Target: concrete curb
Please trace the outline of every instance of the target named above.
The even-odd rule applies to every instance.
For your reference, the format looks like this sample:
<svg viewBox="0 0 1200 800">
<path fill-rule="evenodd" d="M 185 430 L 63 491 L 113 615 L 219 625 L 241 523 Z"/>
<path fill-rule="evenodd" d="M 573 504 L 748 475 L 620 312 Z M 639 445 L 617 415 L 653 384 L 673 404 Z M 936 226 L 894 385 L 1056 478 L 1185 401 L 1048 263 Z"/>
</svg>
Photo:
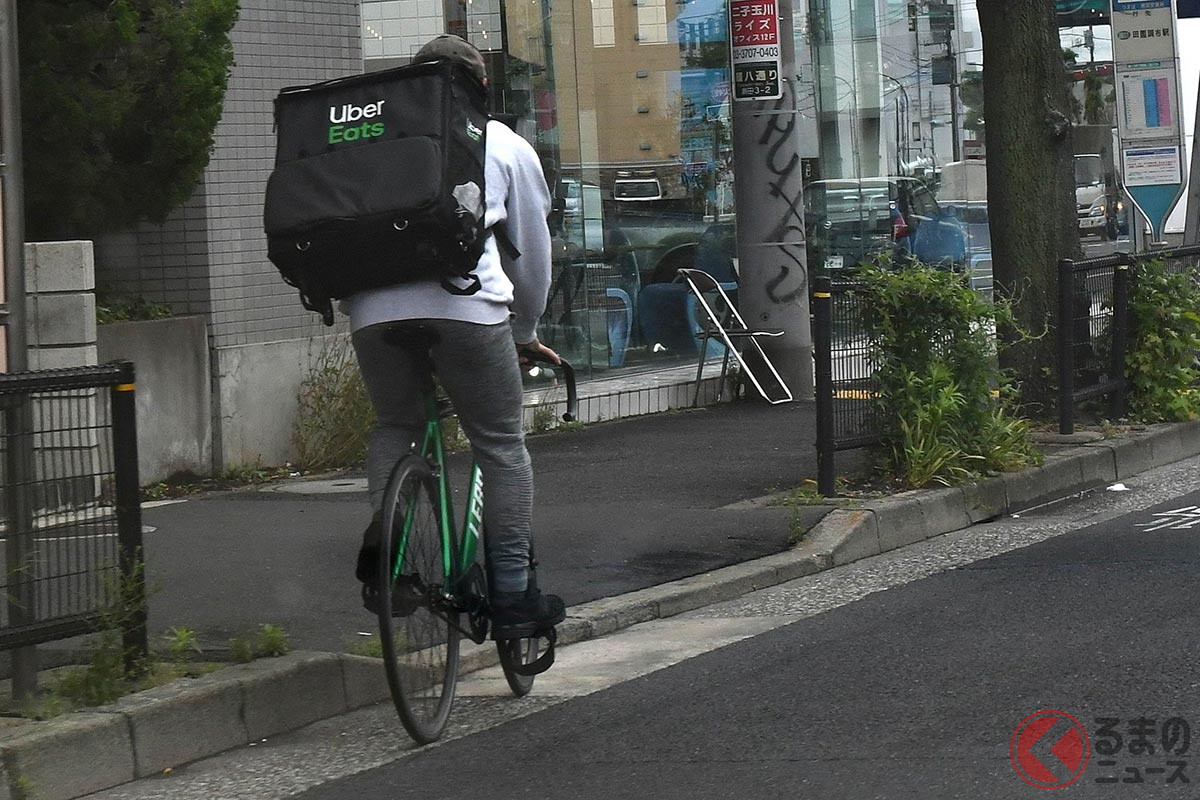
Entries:
<svg viewBox="0 0 1200 800">
<path fill-rule="evenodd" d="M 43 800 L 70 800 L 240 746 L 244 746 L 389 698 L 386 681 L 378 659 L 335 653 L 301 652 L 224 668 L 209 675 L 127 697 L 114 704 L 41 722 L 27 722 L 0 732 L 0 800 L 30 796 Z M 1200 423 L 1154 425 L 1121 437 L 1082 443 L 1047 457 L 1042 466 L 986 479 L 968 486 L 907 492 L 830 511 L 795 548 L 785 552 L 575 607 L 558 632 L 561 645 L 597 638 L 641 622 L 668 617 L 848 563 L 1120 480 L 1200 453 Z M 489 645 L 463 647 L 463 670 L 478 670 L 497 663 L 495 648 Z"/>
</svg>

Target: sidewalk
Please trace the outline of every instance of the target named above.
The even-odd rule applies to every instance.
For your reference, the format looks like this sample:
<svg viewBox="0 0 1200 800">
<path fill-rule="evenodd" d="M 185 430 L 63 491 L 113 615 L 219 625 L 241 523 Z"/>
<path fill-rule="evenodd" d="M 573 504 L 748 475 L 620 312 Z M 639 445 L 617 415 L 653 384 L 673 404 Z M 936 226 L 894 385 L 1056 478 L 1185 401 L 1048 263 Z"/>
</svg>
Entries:
<svg viewBox="0 0 1200 800">
<path fill-rule="evenodd" d="M 535 532 L 543 587 L 564 594 L 571 614 L 559 631 L 563 644 L 593 638 L 630 625 L 696 608 L 1115 481 L 1200 453 L 1200 423 L 1152 426 L 1106 441 L 1088 433 L 1046 443 L 1046 465 L 959 488 L 910 492 L 880 500 L 788 509 L 769 498 L 815 476 L 814 411 L 809 402 L 782 406 L 739 404 L 590 425 L 585 429 L 530 438 L 537 479 Z M 174 625 L 196 629 L 206 649 L 221 648 L 231 637 L 267 621 L 284 627 L 301 653 L 226 668 L 206 677 L 125 699 L 110 707 L 44 722 L 23 722 L 0 731 L 5 780 L 0 780 L 0 800 L 22 781 L 37 787 L 37 798 L 73 798 L 292 729 L 388 697 L 378 661 L 344 654 L 363 633 L 374 631 L 374 619 L 359 608 L 352 564 L 365 514 L 362 481 L 353 475 L 329 480 L 297 480 L 253 490 L 221 493 L 144 510 L 148 580 L 162 588 L 151 598 L 151 637 Z M 464 657 L 471 668 L 494 663 L 493 648 L 469 648 Z M 855 470 L 855 453 L 839 454 L 839 473 Z"/>
</svg>

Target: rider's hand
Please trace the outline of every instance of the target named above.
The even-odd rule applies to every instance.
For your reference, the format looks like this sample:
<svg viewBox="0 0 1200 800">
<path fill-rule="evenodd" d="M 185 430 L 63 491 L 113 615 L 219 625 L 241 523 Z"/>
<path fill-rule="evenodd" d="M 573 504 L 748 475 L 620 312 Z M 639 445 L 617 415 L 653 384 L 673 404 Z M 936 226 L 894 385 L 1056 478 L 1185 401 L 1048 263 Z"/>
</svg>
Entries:
<svg viewBox="0 0 1200 800">
<path fill-rule="evenodd" d="M 533 361 L 533 356 L 542 356 L 549 359 L 555 364 L 561 364 L 561 359 L 555 351 L 543 344 L 536 337 L 528 343 L 519 343 L 516 345 L 519 358 L 519 363 L 523 366 L 530 365 Z"/>
</svg>

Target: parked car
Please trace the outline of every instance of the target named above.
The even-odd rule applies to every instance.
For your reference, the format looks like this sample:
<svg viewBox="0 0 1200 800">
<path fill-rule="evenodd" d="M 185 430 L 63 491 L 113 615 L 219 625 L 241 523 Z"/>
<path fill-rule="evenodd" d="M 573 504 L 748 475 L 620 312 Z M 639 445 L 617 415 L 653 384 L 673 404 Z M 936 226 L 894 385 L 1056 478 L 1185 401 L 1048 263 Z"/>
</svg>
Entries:
<svg viewBox="0 0 1200 800">
<path fill-rule="evenodd" d="M 809 268 L 831 272 L 854 267 L 883 253 L 893 258 L 912 256 L 924 263 L 962 269 L 967 257 L 967 238 L 963 223 L 954 214 L 942 209 L 932 192 L 919 179 L 895 176 L 813 181 L 804 188 L 804 198 Z"/>
</svg>

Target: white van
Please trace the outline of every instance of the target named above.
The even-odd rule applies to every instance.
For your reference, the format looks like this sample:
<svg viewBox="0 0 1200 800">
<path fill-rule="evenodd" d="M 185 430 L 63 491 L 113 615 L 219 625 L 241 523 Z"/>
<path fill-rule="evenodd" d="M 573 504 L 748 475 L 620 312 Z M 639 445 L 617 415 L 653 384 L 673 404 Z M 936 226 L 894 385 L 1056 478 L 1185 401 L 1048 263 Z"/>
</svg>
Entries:
<svg viewBox="0 0 1200 800">
<path fill-rule="evenodd" d="M 663 195 L 660 182 L 657 178 L 649 177 L 617 177 L 614 182 L 613 195 L 613 200 L 639 202 L 661 200 Z"/>
</svg>

